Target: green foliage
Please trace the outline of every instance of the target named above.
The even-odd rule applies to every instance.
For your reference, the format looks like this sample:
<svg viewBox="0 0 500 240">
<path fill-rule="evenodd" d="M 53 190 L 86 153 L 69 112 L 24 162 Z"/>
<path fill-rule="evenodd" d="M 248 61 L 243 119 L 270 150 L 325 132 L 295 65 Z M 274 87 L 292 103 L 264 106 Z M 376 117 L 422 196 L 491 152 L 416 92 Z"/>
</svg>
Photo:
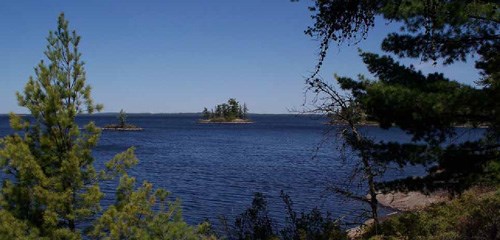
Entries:
<svg viewBox="0 0 500 240">
<path fill-rule="evenodd" d="M 67 22 L 62 13 L 59 17 L 57 31 L 49 33 L 47 50 L 45 52 L 48 62 L 41 61 L 35 69 L 35 77 L 30 77 L 23 93 L 17 93 L 19 105 L 27 108 L 35 120 L 31 123 L 11 113 L 11 127 L 25 135 L 21 136 L 17 133 L 1 140 L 0 157 L 2 169 L 11 177 L 4 179 L 1 195 L 1 208 L 23 223 L 28 225 L 30 229 L 39 229 L 40 235 L 52 238 L 80 238 L 80 233 L 76 228 L 76 224 L 91 217 L 101 210 L 99 202 L 103 195 L 99 189 L 96 172 L 93 166 L 92 148 L 96 146 L 100 132 L 93 123 L 88 123 L 82 133 L 75 121 L 76 115 L 85 111 L 89 113 L 100 109 L 101 105 L 94 105 L 90 95 L 91 88 L 85 82 L 85 73 L 78 49 L 80 38 L 74 31 L 70 33 Z"/>
<path fill-rule="evenodd" d="M 379 184 L 379 188 L 384 190 L 393 189 L 406 191 L 411 190 L 431 190 L 443 188 L 459 192 L 478 182 L 490 181 L 494 182 L 498 181 L 498 172 L 494 166 L 498 164 L 499 155 L 497 141 L 490 135 L 495 132 L 493 127 L 486 133 L 483 139 L 477 141 L 443 146 L 444 141 L 456 135 L 456 125 L 476 126 L 486 124 L 490 126 L 498 124 L 494 118 L 495 110 L 489 106 L 495 105 L 488 96 L 489 92 L 446 79 L 440 74 L 434 73 L 426 76 L 410 67 L 403 66 L 395 62 L 392 58 L 369 53 L 360 53 L 363 60 L 373 74 L 379 78 L 375 81 L 371 81 L 361 78 L 357 81 L 347 78 L 337 78 L 342 88 L 351 92 L 370 120 L 377 122 L 384 128 L 397 126 L 413 136 L 414 144 L 400 144 L 393 142 L 382 142 L 372 145 L 370 155 L 379 162 L 387 163 L 396 161 L 402 168 L 406 164 L 418 164 L 431 165 L 438 162 L 438 167 L 429 168 L 430 175 L 424 178 L 412 178 Z M 426 142 L 417 144 L 417 140 Z"/>
<path fill-rule="evenodd" d="M 121 127 L 125 127 L 126 125 L 127 114 L 126 113 L 123 109 L 121 109 L 118 116 L 119 123 Z"/>
<path fill-rule="evenodd" d="M 325 91 L 326 84 L 315 78 L 325 57 L 330 41 L 341 43 L 348 40 L 359 40 L 359 36 L 364 37 L 374 25 L 375 16 L 380 16 L 390 22 L 398 22 L 402 26 L 399 33 L 389 33 L 382 43 L 382 49 L 399 57 L 419 58 L 423 61 L 431 61 L 435 63 L 440 59 L 445 64 L 451 64 L 457 61 L 465 61 L 471 56 L 479 56 L 476 66 L 482 77 L 476 81 L 484 87 L 476 88 L 447 79 L 442 74 L 436 73 L 425 75 L 411 66 L 403 66 L 389 56 L 380 56 L 376 54 L 361 52 L 361 57 L 376 80 L 369 80 L 361 75 L 357 81 L 347 77 L 335 77 L 343 90 L 351 94 L 354 105 L 358 107 L 367 120 L 379 123 L 382 128 L 398 127 L 413 136 L 413 144 L 400 144 L 393 142 L 384 142 L 374 143 L 365 151 L 371 159 L 382 164 L 394 162 L 402 167 L 408 164 L 420 164 L 430 166 L 428 176 L 415 179 L 402 179 L 377 185 L 380 190 L 419 190 L 428 191 L 440 188 L 460 192 L 475 184 L 482 183 L 494 184 L 498 182 L 500 159 L 500 105 L 498 100 L 500 96 L 500 74 L 498 48 L 500 44 L 500 17 L 499 6 L 496 1 L 425 1 L 408 0 L 398 1 L 389 0 L 371 1 L 317 0 L 315 6 L 311 8 L 316 24 L 305 32 L 322 39 L 320 61 L 315 72 L 307 81 L 314 90 L 333 100 L 325 102 L 335 102 L 335 91 Z M 484 126 L 488 128 L 482 138 L 476 141 L 447 145 L 443 143 L 457 136 L 456 127 L 460 125 L 473 127 Z M 333 110 L 326 113 L 335 113 L 340 106 L 333 106 Z"/>
<path fill-rule="evenodd" d="M 245 103 L 242 107 L 234 98 L 230 98 L 227 103 L 220 104 L 210 111 L 205 107 L 202 113 L 204 118 L 213 122 L 223 122 L 232 121 L 236 119 L 247 119 L 248 109 Z"/>
<path fill-rule="evenodd" d="M 249 208 L 243 213 L 235 220 L 235 226 L 237 230 L 237 239 L 275 239 L 277 238 L 273 230 L 273 224 L 271 219 L 269 216 L 267 208 L 267 203 L 264 197 L 261 193 L 256 193 L 254 196 L 251 207 Z"/>
<path fill-rule="evenodd" d="M 94 225 L 92 230 L 89 234 L 92 238 L 99 239 L 202 239 L 205 225 L 194 227 L 188 225 L 182 220 L 180 205 L 180 201 L 170 202 L 167 200 L 169 193 L 163 190 L 153 190 L 152 184 L 144 182 L 141 187 L 135 190 L 135 179 L 125 174 L 120 179 L 120 183 L 117 192 L 117 199 L 115 204 L 107 209 Z"/>
<path fill-rule="evenodd" d="M 447 137 L 454 134 L 454 126 L 467 124 L 476 126 L 488 121 L 491 111 L 482 106 L 488 99 L 484 92 L 466 85 L 446 79 L 442 74 L 434 73 L 426 76 L 410 67 L 406 67 L 395 62 L 392 58 L 369 53 L 361 53 L 361 56 L 369 71 L 377 77 L 377 81 L 369 81 L 361 78 L 358 82 L 348 78 L 340 78 L 341 87 L 346 90 L 351 90 L 356 98 L 362 105 L 365 112 L 371 119 L 379 122 L 382 127 L 389 128 L 394 124 L 413 135 L 415 141 L 422 140 L 433 143 L 440 143 Z"/>
<path fill-rule="evenodd" d="M 205 107 L 203 111 L 202 112 L 203 118 L 208 120 L 210 117 L 210 113 L 206 107 Z"/>
<path fill-rule="evenodd" d="M 182 220 L 179 202 L 172 203 L 167 200 L 168 193 L 162 189 L 153 191 L 151 183 L 144 183 L 142 187 L 135 189 L 135 179 L 127 176 L 127 170 L 138 162 L 133 147 L 117 155 L 106 164 L 106 168 L 99 173 L 94 169 L 92 151 L 97 144 L 101 131 L 91 122 L 81 130 L 74 120 L 79 113 L 91 113 L 103 107 L 93 103 L 90 86 L 86 84 L 85 73 L 78 48 L 80 38 L 75 31 L 70 32 L 63 13 L 59 17 L 57 30 L 49 33 L 47 50 L 45 52 L 48 62 L 41 61 L 35 69 L 35 77 L 30 77 L 23 93 L 17 93 L 19 105 L 25 107 L 30 111 L 32 119 L 26 120 L 14 114 L 10 114 L 10 126 L 17 132 L 0 139 L 0 168 L 6 173 L 0 192 L 0 239 L 82 239 L 84 231 L 76 227 L 94 220 L 98 214 L 103 214 L 88 231 L 90 237 L 113 239 L 200 239 L 209 226 L 203 224 L 198 227 L 190 227 Z M 117 191 L 117 202 L 105 211 L 101 211 L 100 202 L 104 194 L 100 191 L 99 182 L 121 176 L 120 186 Z M 125 123 L 125 117 L 121 117 L 120 122 Z"/>
<path fill-rule="evenodd" d="M 500 238 L 500 191 L 484 193 L 474 190 L 466 193 L 461 197 L 450 202 L 434 205 L 427 209 L 419 212 L 410 212 L 390 217 L 385 221 L 381 223 L 375 234 L 375 229 L 370 228 L 364 236 L 367 239 L 463 239 L 496 239 Z"/>
<path fill-rule="evenodd" d="M 418 164 L 431 165 L 438 162 L 438 167 L 429 168 L 430 175 L 424 178 L 399 180 L 388 183 L 379 184 L 379 189 L 414 190 L 431 190 L 442 188 L 460 192 L 478 182 L 497 181 L 498 172 L 494 166 L 498 164 L 499 159 L 498 140 L 493 137 L 497 133 L 494 126 L 498 124 L 495 118 L 495 110 L 492 106 L 499 105 L 489 98 L 489 91 L 478 89 L 446 79 L 440 74 L 434 73 L 426 76 L 410 67 L 406 67 L 398 64 L 392 58 L 369 53 L 360 53 L 369 70 L 379 79 L 371 81 L 362 78 L 357 81 L 347 78 L 337 78 L 342 88 L 351 92 L 370 120 L 378 122 L 382 128 L 398 127 L 412 135 L 415 143 L 402 145 L 392 142 L 381 142 L 372 146 L 371 155 L 379 162 L 396 162 L 402 167 L 406 164 Z M 486 125 L 491 126 L 482 139 L 476 141 L 457 144 L 441 145 L 445 140 L 456 136 L 456 125 L 466 125 L 471 126 Z M 417 144 L 417 140 L 426 142 Z"/>
<path fill-rule="evenodd" d="M 269 215 L 267 207 L 267 202 L 262 193 L 255 193 L 251 206 L 238 216 L 235 220 L 233 228 L 227 231 L 228 238 L 245 240 L 256 239 L 268 240 L 275 239 L 313 240 L 333 239 L 338 240 L 347 239 L 346 233 L 340 229 L 338 222 L 333 220 L 328 212 L 325 217 L 317 208 L 307 213 L 303 212 L 298 215 L 293 209 L 293 203 L 288 195 L 282 192 L 281 196 L 285 205 L 288 216 L 286 219 L 286 223 L 281 229 L 277 228 L 275 223 Z"/>
<path fill-rule="evenodd" d="M 498 2 L 493 0 L 473 1 L 462 1 L 458 0 L 448 1 L 391 0 L 316 0 L 314 6 L 310 8 L 313 13 L 315 24 L 306 30 L 307 34 L 323 40 L 321 44 L 320 62 L 319 67 L 325 57 L 330 41 L 341 43 L 352 40 L 357 41 L 364 39 L 368 33 L 375 25 L 375 17 L 380 16 L 389 22 L 400 22 L 402 26 L 399 33 L 390 33 L 382 44 L 383 50 L 394 53 L 400 57 L 421 57 L 424 61 L 442 58 L 446 64 L 450 64 L 457 60 L 465 60 L 468 55 L 473 54 L 485 45 L 498 40 L 498 25 L 500 21 L 500 14 L 498 10 Z"/>
<path fill-rule="evenodd" d="M 347 239 L 347 234 L 339 227 L 339 221 L 333 219 L 330 213 L 323 214 L 317 207 L 308 212 L 302 212 L 298 215 L 293 209 L 293 202 L 289 196 L 282 191 L 281 196 L 285 204 L 288 215 L 285 227 L 279 231 L 282 239 L 309 240 L 315 240 L 332 239 L 338 240 Z"/>
<path fill-rule="evenodd" d="M 16 218 L 9 212 L 4 210 L 0 210 L 0 237 L 3 239 L 17 239 L 21 240 L 36 239 L 48 239 L 46 238 L 40 238 L 38 229 L 29 227 L 27 223 L 20 220 Z"/>
<path fill-rule="evenodd" d="M 248 117 L 248 108 L 245 102 L 243 105 L 243 108 L 240 107 L 240 113 L 239 113 L 242 119 L 247 119 Z"/>
</svg>

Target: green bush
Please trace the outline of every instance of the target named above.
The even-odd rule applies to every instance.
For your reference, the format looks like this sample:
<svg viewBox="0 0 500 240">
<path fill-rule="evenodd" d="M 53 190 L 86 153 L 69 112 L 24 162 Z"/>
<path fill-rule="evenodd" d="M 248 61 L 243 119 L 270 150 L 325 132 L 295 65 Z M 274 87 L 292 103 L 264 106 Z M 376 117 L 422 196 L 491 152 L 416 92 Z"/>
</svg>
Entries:
<svg viewBox="0 0 500 240">
<path fill-rule="evenodd" d="M 255 193 L 252 205 L 237 217 L 232 227 L 227 227 L 226 235 L 222 238 L 245 240 L 252 240 L 256 239 L 265 240 L 277 239 L 310 240 L 322 240 L 326 239 L 337 240 L 347 239 L 346 232 L 341 229 L 338 221 L 334 220 L 328 212 L 325 216 L 317 207 L 309 212 L 302 212 L 298 215 L 293 209 L 293 203 L 288 195 L 282 192 L 281 196 L 285 205 L 287 215 L 285 225 L 281 228 L 277 227 L 274 220 L 268 215 L 267 202 L 261 193 Z"/>
<path fill-rule="evenodd" d="M 392 217 L 381 223 L 378 229 L 372 228 L 368 229 L 363 238 L 368 239 L 450 239 L 500 239 L 500 189 L 488 192 L 484 192 L 476 188 L 465 193 L 462 196 L 447 203 L 442 203 L 434 205 L 425 210 L 414 212 L 408 212 Z"/>
</svg>

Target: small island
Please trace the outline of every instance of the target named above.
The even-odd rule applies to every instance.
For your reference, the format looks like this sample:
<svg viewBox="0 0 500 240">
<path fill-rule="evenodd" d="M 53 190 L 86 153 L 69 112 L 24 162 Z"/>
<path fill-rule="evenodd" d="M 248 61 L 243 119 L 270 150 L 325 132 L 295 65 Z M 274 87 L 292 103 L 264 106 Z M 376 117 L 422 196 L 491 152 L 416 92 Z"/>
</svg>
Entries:
<svg viewBox="0 0 500 240">
<path fill-rule="evenodd" d="M 217 105 L 214 109 L 209 110 L 205 107 L 202 113 L 203 118 L 199 120 L 199 123 L 233 123 L 238 124 L 249 123 L 253 123 L 248 117 L 248 109 L 245 103 L 241 106 L 236 99 L 232 98 L 225 103 Z"/>
<path fill-rule="evenodd" d="M 122 109 L 121 109 L 117 118 L 118 118 L 119 123 L 117 124 L 109 124 L 100 129 L 104 130 L 121 131 L 143 131 L 143 128 L 141 128 L 131 124 L 129 124 L 126 122 L 127 116 L 126 112 Z"/>
</svg>

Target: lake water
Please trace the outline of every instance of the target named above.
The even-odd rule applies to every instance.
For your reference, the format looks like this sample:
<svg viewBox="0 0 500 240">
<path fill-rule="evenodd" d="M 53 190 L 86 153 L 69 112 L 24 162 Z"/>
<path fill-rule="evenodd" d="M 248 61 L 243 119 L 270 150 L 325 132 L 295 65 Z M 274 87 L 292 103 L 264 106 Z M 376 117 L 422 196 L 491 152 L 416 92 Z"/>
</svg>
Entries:
<svg viewBox="0 0 500 240">
<path fill-rule="evenodd" d="M 140 132 L 120 132 L 104 131 L 94 154 L 98 170 L 116 154 L 132 146 L 136 147 L 136 154 L 140 162 L 129 174 L 137 177 L 139 183 L 145 180 L 152 182 L 157 187 L 164 188 L 171 192 L 172 196 L 182 199 L 183 217 L 190 223 L 198 223 L 206 219 L 216 222 L 218 216 L 225 215 L 231 220 L 251 204 L 252 197 L 255 192 L 263 192 L 267 197 L 271 214 L 279 221 L 284 220 L 284 208 L 280 198 L 280 191 L 284 190 L 294 201 L 296 210 L 309 210 L 315 207 L 332 212 L 335 217 L 352 216 L 353 211 L 360 209 L 361 203 L 354 201 L 348 201 L 327 191 L 328 184 L 343 182 L 350 167 L 342 164 L 339 149 L 339 140 L 326 133 L 328 126 L 324 125 L 325 119 L 308 116 L 282 115 L 250 115 L 255 124 L 197 124 L 198 115 L 188 114 L 156 114 L 152 115 L 130 114 L 127 122 L 145 128 Z M 374 127 L 364 127 L 374 138 L 398 141 L 408 141 L 409 137 L 396 129 L 384 130 Z M 96 115 L 79 117 L 78 122 L 82 125 L 92 120 L 99 126 L 117 122 L 116 116 Z M 102 205 L 106 206 L 113 202 L 116 180 L 102 184 L 102 190 L 106 195 Z M 406 172 L 392 171 L 387 174 L 389 178 L 404 175 L 422 174 L 422 169 L 410 168 Z M 3 115 L 0 119 L 0 137 L 10 133 L 7 116 Z"/>
</svg>

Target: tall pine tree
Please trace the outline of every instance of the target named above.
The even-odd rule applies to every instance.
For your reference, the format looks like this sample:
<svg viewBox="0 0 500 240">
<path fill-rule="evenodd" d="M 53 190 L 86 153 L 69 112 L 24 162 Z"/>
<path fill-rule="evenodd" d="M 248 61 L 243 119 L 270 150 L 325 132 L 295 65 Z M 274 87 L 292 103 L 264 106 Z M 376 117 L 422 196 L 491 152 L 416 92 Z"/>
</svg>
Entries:
<svg viewBox="0 0 500 240">
<path fill-rule="evenodd" d="M 121 239 L 125 238 L 146 239 L 198 239 L 206 237 L 200 233 L 206 230 L 207 224 L 202 224 L 198 228 L 187 225 L 182 218 L 179 204 L 170 202 L 166 197 L 168 193 L 164 190 L 153 190 L 151 183 L 143 182 L 142 187 L 136 188 L 135 179 L 127 175 L 127 170 L 138 162 L 133 147 L 117 155 L 107 163 L 102 171 L 98 172 L 94 169 L 92 151 L 97 144 L 101 131 L 91 122 L 81 130 L 76 122 L 77 115 L 83 113 L 91 113 L 103 107 L 93 103 L 90 86 L 86 82 L 85 73 L 78 48 L 80 38 L 75 31 L 70 32 L 63 13 L 58 18 L 57 30 L 49 33 L 47 49 L 45 55 L 48 61 L 41 61 L 35 69 L 35 76 L 30 78 L 23 93 L 17 93 L 19 105 L 27 108 L 32 115 L 24 118 L 12 113 L 10 117 L 10 125 L 16 133 L 0 139 L 0 166 L 5 173 L 0 194 L 0 239 L 80 239 L 85 232 L 92 238 Z M 120 184 L 117 190 L 117 202 L 101 212 L 100 201 L 103 195 L 98 186 L 101 181 L 113 179 L 120 176 Z M 92 222 L 89 231 L 83 231 L 83 222 L 87 225 Z"/>
<path fill-rule="evenodd" d="M 20 132 L 2 139 L 0 152 L 1 166 L 10 177 L 4 180 L 1 195 L 1 211 L 8 211 L 14 217 L 39 230 L 41 235 L 53 238 L 77 238 L 80 234 L 76 228 L 79 221 L 89 219 L 100 210 L 99 202 L 103 195 L 99 189 L 98 176 L 93 166 L 92 148 L 96 146 L 100 132 L 93 123 L 87 124 L 82 132 L 75 121 L 77 115 L 84 112 L 91 113 L 101 109 L 101 105 L 95 105 L 91 97 L 91 88 L 86 83 L 86 76 L 83 63 L 78 47 L 81 38 L 74 31 L 70 32 L 63 14 L 58 17 L 58 27 L 54 32 L 50 32 L 47 39 L 48 43 L 45 53 L 47 61 L 41 61 L 35 69 L 35 76 L 29 78 L 23 93 L 17 93 L 19 105 L 28 109 L 32 118 L 23 119 L 15 114 L 10 115 L 11 128 Z"/>
<path fill-rule="evenodd" d="M 410 178 L 377 184 L 380 190 L 422 190 L 427 191 L 442 188 L 458 193 L 475 184 L 489 182 L 500 183 L 500 130 L 499 77 L 500 7 L 497 1 L 466 1 L 368 0 L 317 0 L 312 8 L 315 23 L 305 33 L 321 39 L 319 62 L 315 72 L 307 81 L 312 90 L 325 97 L 327 106 L 332 93 L 321 88 L 327 83 L 317 77 L 331 42 L 361 41 L 374 26 L 376 16 L 401 26 L 399 32 L 389 33 L 382 43 L 382 50 L 401 58 L 415 58 L 433 63 L 453 64 L 458 61 L 467 61 L 472 56 L 479 56 L 475 66 L 482 75 L 481 79 L 472 79 L 481 86 L 470 86 L 445 78 L 441 73 L 425 74 L 395 61 L 392 57 L 362 52 L 361 56 L 368 69 L 377 78 L 372 80 L 362 76 L 357 81 L 347 77 L 336 77 L 337 82 L 346 91 L 368 119 L 379 123 L 382 128 L 398 127 L 413 137 L 413 143 L 382 142 L 372 144 L 368 153 L 374 161 L 382 164 L 396 163 L 402 166 L 409 164 L 420 164 L 428 167 L 429 175 L 421 178 Z M 445 145 L 446 141 L 457 137 L 456 126 L 464 124 L 475 127 L 482 125 L 487 127 L 481 139 Z"/>
</svg>

